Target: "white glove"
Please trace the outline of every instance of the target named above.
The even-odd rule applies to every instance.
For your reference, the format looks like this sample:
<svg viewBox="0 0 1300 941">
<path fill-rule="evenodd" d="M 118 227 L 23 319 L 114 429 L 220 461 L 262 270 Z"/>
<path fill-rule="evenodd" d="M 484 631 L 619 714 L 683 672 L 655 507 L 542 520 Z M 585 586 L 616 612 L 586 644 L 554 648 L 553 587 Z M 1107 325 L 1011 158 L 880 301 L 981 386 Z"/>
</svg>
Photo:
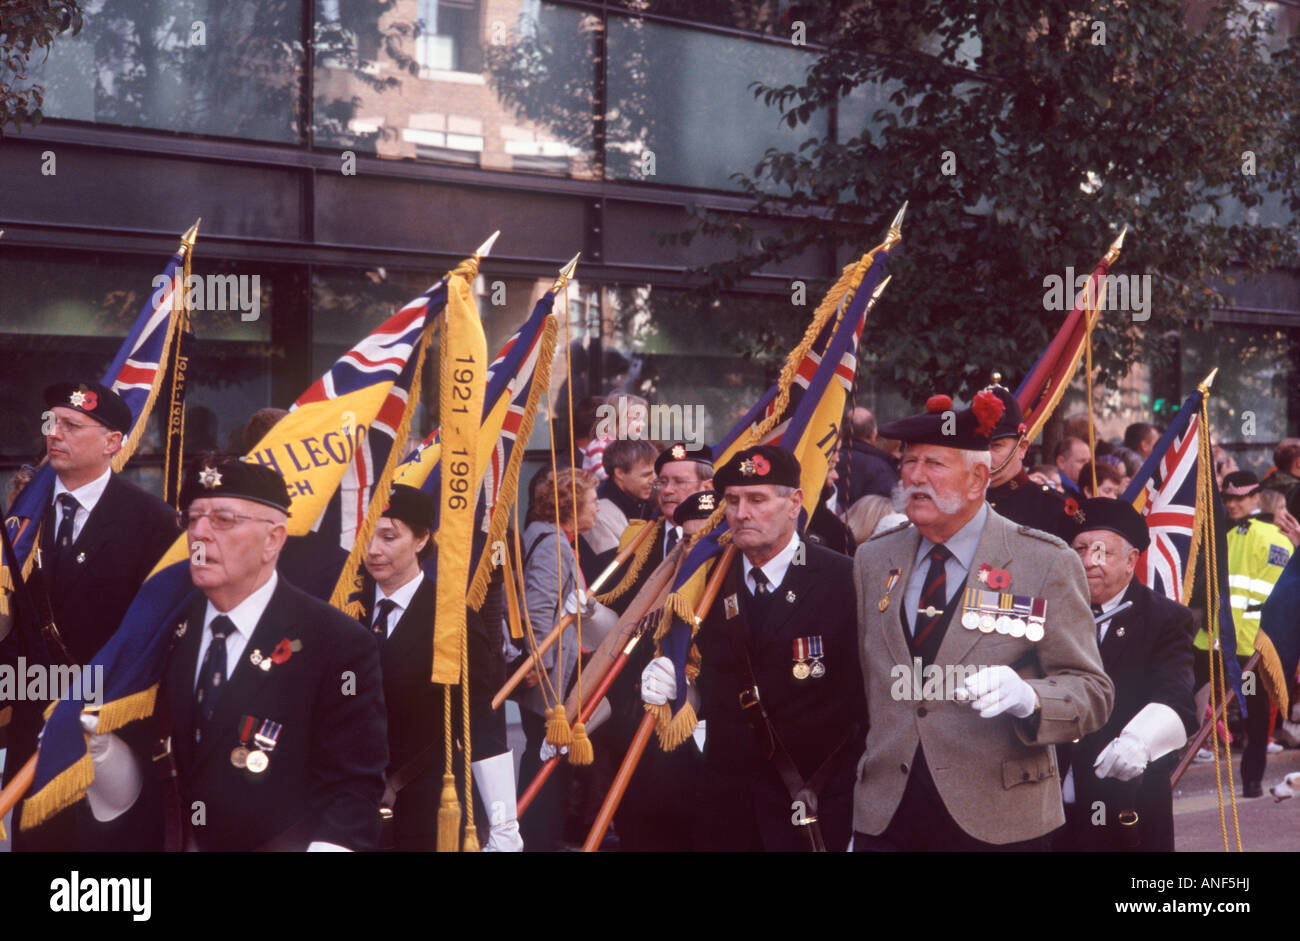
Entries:
<svg viewBox="0 0 1300 941">
<path fill-rule="evenodd" d="M 1123 730 L 1122 734 L 1135 736 L 1144 746 L 1151 762 L 1181 747 L 1187 742 L 1186 731 L 1177 713 L 1170 707 L 1162 703 L 1149 703 L 1132 718 Z"/>
<path fill-rule="evenodd" d="M 692 732 L 692 737 L 699 750 L 703 752 L 706 740 L 706 720 L 699 719 L 694 730 Z"/>
<path fill-rule="evenodd" d="M 324 841 L 312 841 L 307 848 L 306 852 L 344 852 L 349 853 L 354 851 L 350 849 L 335 843 Z"/>
<path fill-rule="evenodd" d="M 114 820 L 131 808 L 139 796 L 143 782 L 141 770 L 129 746 L 115 734 L 98 734 L 99 715 L 85 714 L 80 716 L 80 724 L 89 735 L 88 748 L 94 768 L 94 779 L 85 793 L 93 815 L 100 823 Z"/>
<path fill-rule="evenodd" d="M 595 612 L 598 603 L 593 595 L 588 594 L 580 589 L 576 589 L 569 594 L 564 603 L 563 608 L 563 613 L 576 616 L 580 604 L 582 609 L 583 620 L 590 618 Z"/>
<path fill-rule="evenodd" d="M 1129 781 L 1140 776 L 1144 771 L 1150 759 L 1149 753 L 1145 744 L 1140 737 L 1126 729 L 1102 749 L 1094 763 L 1094 772 L 1098 778 L 1113 778 L 1123 781 Z"/>
<path fill-rule="evenodd" d="M 643 671 L 641 678 L 641 693 L 643 701 L 651 705 L 662 705 L 675 699 L 677 694 L 675 670 L 671 658 L 659 657 L 652 660 Z"/>
<path fill-rule="evenodd" d="M 481 849 L 485 852 L 522 852 L 523 843 L 518 827 L 515 778 L 512 752 L 508 751 L 498 755 L 471 763 L 471 767 L 476 785 L 488 813 L 490 825 L 490 833 L 487 843 Z"/>
<path fill-rule="evenodd" d="M 1032 687 L 1009 666 L 999 665 L 982 668 L 973 676 L 967 678 L 964 687 L 971 700 L 972 707 L 979 712 L 981 717 L 988 718 L 1007 712 L 1018 718 L 1026 718 L 1034 712 L 1036 695 Z"/>
<path fill-rule="evenodd" d="M 567 755 L 569 748 L 566 746 L 561 746 L 557 752 L 556 748 L 548 741 L 544 741 L 540 749 L 539 754 L 542 762 L 545 763 L 557 755 Z"/>
</svg>

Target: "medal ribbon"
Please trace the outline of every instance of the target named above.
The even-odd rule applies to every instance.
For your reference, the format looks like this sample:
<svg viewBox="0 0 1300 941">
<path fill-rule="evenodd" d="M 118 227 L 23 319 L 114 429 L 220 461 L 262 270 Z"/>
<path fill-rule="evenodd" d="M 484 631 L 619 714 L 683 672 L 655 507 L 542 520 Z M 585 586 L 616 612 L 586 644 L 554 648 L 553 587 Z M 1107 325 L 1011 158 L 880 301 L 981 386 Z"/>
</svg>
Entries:
<svg viewBox="0 0 1300 941">
<path fill-rule="evenodd" d="M 276 746 L 278 738 L 283 725 L 268 719 L 263 721 L 259 730 L 254 736 L 254 741 L 257 746 L 268 752 L 273 750 Z"/>
<path fill-rule="evenodd" d="M 247 745 L 253 724 L 256 722 L 256 718 L 250 715 L 245 715 L 241 717 L 239 729 L 240 729 L 240 745 Z"/>
<path fill-rule="evenodd" d="M 793 647 L 794 659 L 801 662 L 808 658 L 808 649 L 807 642 L 809 639 L 804 637 L 794 638 Z"/>
<path fill-rule="evenodd" d="M 808 644 L 808 656 L 813 659 L 818 659 L 823 656 L 822 649 L 822 639 L 820 635 L 807 638 Z"/>
</svg>

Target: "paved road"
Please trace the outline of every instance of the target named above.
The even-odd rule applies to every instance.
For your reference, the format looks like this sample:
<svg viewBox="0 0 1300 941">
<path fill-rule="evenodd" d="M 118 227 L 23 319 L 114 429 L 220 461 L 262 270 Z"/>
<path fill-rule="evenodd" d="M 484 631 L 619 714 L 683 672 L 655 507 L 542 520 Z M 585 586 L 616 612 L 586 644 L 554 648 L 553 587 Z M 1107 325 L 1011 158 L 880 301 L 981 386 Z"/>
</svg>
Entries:
<svg viewBox="0 0 1300 941">
<path fill-rule="evenodd" d="M 1246 800 L 1241 797 L 1240 757 L 1234 750 L 1232 773 L 1242 848 L 1246 851 L 1300 851 L 1300 797 L 1277 802 L 1268 791 L 1288 773 L 1300 771 L 1300 749 L 1289 749 L 1279 754 L 1269 755 L 1262 798 Z M 1175 838 L 1177 851 L 1224 851 L 1213 763 L 1193 763 L 1181 780 L 1174 794 Z M 1224 820 L 1228 827 L 1230 848 L 1237 851 L 1232 829 L 1232 810 L 1221 753 L 1221 771 L 1224 777 L 1223 808 Z"/>
</svg>

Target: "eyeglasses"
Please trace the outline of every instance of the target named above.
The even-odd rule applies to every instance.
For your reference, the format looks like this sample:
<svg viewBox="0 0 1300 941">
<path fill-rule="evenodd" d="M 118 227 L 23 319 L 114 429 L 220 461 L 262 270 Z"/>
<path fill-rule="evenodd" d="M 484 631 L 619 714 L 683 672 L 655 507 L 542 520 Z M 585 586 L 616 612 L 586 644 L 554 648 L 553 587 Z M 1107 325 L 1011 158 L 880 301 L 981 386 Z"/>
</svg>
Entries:
<svg viewBox="0 0 1300 941">
<path fill-rule="evenodd" d="M 217 510 L 201 513 L 193 511 L 177 514 L 178 525 L 182 528 L 193 529 L 202 518 L 207 517 L 214 531 L 229 531 L 241 521 L 258 521 L 276 525 L 278 521 L 269 519 L 239 514 L 224 510 Z"/>
<path fill-rule="evenodd" d="M 43 427 L 42 433 L 47 434 L 52 430 L 56 428 L 66 435 L 77 433 L 87 428 L 98 428 L 106 432 L 109 431 L 105 426 L 97 422 L 75 422 L 62 417 L 51 417 Z"/>
</svg>

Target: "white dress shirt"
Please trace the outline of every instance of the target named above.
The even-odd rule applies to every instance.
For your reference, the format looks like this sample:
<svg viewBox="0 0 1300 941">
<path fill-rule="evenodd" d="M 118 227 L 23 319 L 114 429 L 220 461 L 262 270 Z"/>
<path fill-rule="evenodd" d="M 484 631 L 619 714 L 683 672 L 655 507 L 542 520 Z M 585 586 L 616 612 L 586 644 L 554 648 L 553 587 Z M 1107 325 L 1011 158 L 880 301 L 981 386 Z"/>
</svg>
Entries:
<svg viewBox="0 0 1300 941">
<path fill-rule="evenodd" d="M 103 494 L 112 472 L 110 467 L 98 478 L 74 490 L 69 490 L 57 476 L 54 487 L 53 504 L 56 510 L 55 531 L 62 522 L 63 510 L 58 498 L 63 493 L 69 493 L 79 504 L 73 523 L 72 542 L 77 541 L 86 521 Z"/>
<path fill-rule="evenodd" d="M 424 576 L 423 572 L 419 571 L 415 576 L 396 590 L 391 596 L 384 593 L 382 589 L 376 584 L 375 604 L 372 610 L 372 628 L 379 615 L 379 602 L 386 599 L 392 601 L 395 606 L 389 613 L 387 624 L 386 637 L 390 637 L 419 587 Z"/>
<path fill-rule="evenodd" d="M 225 637 L 226 653 L 226 668 L 225 675 L 228 679 L 232 677 L 242 654 L 275 590 L 278 583 L 278 574 L 273 571 L 271 578 L 228 612 L 220 612 L 209 599 L 205 611 L 203 632 L 195 668 L 195 686 L 196 690 L 205 655 L 212 641 L 211 622 L 222 613 L 231 620 L 236 629 Z M 267 650 L 262 653 L 268 657 L 272 651 Z"/>
<path fill-rule="evenodd" d="M 1101 605 L 1103 615 L 1108 614 L 1121 603 L 1128 589 L 1127 583 L 1116 595 Z M 1106 618 L 1098 627 L 1098 642 L 1099 646 L 1107 634 L 1110 624 L 1110 619 Z"/>
<path fill-rule="evenodd" d="M 775 592 L 782 583 L 799 545 L 800 540 L 797 531 L 791 534 L 790 542 L 775 556 L 766 563 L 759 567 L 768 581 L 771 591 Z M 755 582 L 751 573 L 754 566 L 745 558 L 745 571 L 744 576 L 745 584 L 751 596 L 755 594 Z"/>
<path fill-rule="evenodd" d="M 969 521 L 944 543 L 950 554 L 944 565 L 946 598 L 935 607 L 946 607 L 948 602 L 966 581 L 988 517 L 988 507 L 985 502 Z M 905 612 L 909 625 L 915 625 L 920 598 L 930 567 L 926 557 L 935 544 L 922 536 L 904 594 Z"/>
</svg>

